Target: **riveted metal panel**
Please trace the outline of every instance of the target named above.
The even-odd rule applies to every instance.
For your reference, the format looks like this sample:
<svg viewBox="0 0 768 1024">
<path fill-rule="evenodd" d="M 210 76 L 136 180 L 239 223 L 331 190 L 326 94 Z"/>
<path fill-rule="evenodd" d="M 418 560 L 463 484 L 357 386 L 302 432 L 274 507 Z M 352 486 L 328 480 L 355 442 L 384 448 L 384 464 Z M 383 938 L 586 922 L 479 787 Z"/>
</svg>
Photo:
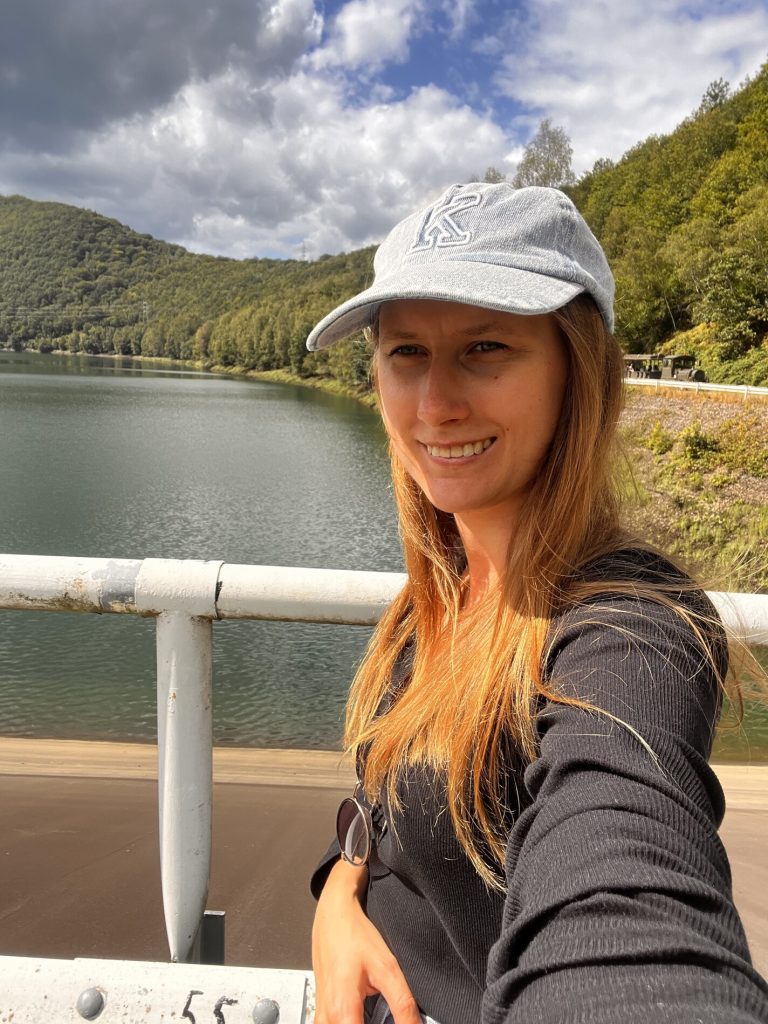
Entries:
<svg viewBox="0 0 768 1024">
<path fill-rule="evenodd" d="M 91 1019 L 101 1024 L 147 1024 L 171 1024 L 254 1024 L 253 1009 L 263 1000 L 272 1000 L 279 1008 L 279 1024 L 311 1024 L 314 999 L 312 972 L 148 962 L 86 959 L 52 960 L 0 956 L 0 1021 L 28 1024 L 81 1024 Z"/>
</svg>

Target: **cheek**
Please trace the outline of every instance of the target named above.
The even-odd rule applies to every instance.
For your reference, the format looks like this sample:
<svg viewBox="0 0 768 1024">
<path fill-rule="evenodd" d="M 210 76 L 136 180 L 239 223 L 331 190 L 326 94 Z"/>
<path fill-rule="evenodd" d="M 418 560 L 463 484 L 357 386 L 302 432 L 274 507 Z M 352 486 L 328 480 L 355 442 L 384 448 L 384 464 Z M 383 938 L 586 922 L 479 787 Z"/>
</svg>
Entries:
<svg viewBox="0 0 768 1024">
<path fill-rule="evenodd" d="M 556 433 L 561 416 L 565 393 L 565 375 L 560 364 L 553 364 L 547 372 L 534 380 L 530 380 L 517 394 L 519 415 L 516 419 L 518 428 L 521 432 L 523 438 L 527 437 L 533 453 L 537 459 L 545 454 Z"/>
<path fill-rule="evenodd" d="M 402 388 L 397 385 L 386 372 L 377 371 L 375 379 L 375 388 L 379 408 L 383 423 L 389 437 L 393 439 L 401 433 L 406 425 L 408 413 L 408 404 Z"/>
<path fill-rule="evenodd" d="M 378 397 L 379 409 L 383 425 L 391 446 L 402 462 L 408 463 L 407 452 L 403 437 L 403 423 L 395 404 L 391 401 L 391 396 L 384 397 L 379 390 Z"/>
<path fill-rule="evenodd" d="M 558 425 L 564 404 L 569 375 L 569 361 L 563 346 L 559 352 L 548 362 L 541 390 L 542 402 L 542 413 L 548 422 L 550 433 L 553 435 Z"/>
</svg>

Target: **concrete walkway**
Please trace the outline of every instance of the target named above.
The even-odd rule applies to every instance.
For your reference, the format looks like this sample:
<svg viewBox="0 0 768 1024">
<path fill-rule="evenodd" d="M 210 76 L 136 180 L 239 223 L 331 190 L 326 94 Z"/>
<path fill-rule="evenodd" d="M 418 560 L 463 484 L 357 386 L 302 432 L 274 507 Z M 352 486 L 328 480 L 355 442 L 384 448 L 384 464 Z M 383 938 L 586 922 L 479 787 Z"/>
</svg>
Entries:
<svg viewBox="0 0 768 1024">
<path fill-rule="evenodd" d="M 61 957 L 88 956 L 157 960 L 167 959 L 160 890 L 157 845 L 156 750 L 148 745 L 0 739 L 0 954 Z M 213 862 L 208 907 L 227 912 L 227 961 L 232 964 L 302 968 L 310 965 L 310 929 L 314 905 L 306 887 L 309 874 L 330 839 L 338 801 L 352 789 L 353 773 L 336 753 L 310 751 L 216 750 L 214 756 Z M 735 900 L 744 921 L 757 969 L 768 974 L 768 766 L 718 766 L 729 806 L 721 832 L 733 869 Z"/>
</svg>

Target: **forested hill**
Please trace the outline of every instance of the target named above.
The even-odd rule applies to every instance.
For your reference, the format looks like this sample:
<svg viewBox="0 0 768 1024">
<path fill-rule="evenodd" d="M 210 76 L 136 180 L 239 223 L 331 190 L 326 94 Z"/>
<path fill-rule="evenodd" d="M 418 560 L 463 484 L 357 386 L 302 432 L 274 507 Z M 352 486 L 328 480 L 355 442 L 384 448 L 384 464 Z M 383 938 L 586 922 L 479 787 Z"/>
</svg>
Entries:
<svg viewBox="0 0 768 1024">
<path fill-rule="evenodd" d="M 631 351 L 694 351 L 713 380 L 753 384 L 768 383 L 768 71 L 768 63 L 757 76 L 732 95 L 723 81 L 712 83 L 698 109 L 668 136 L 651 137 L 632 149 L 616 164 L 602 160 L 569 191 L 606 250 L 617 280 L 617 330 L 623 344 Z"/>
<path fill-rule="evenodd" d="M 14 196 L 0 198 L 0 346 L 168 356 L 248 369 L 288 369 L 302 375 L 332 375 L 347 384 L 365 386 L 368 368 L 361 348 L 348 342 L 320 354 L 307 354 L 303 344 L 310 327 L 336 303 L 371 281 L 372 249 L 312 261 L 234 260 L 193 254 L 86 210 Z M 617 277 L 617 332 L 623 345 L 631 351 L 695 351 L 712 380 L 768 385 L 768 65 L 732 95 L 724 82 L 712 83 L 699 108 L 669 136 L 647 138 L 616 163 L 601 161 L 569 190 L 605 247 Z"/>
<path fill-rule="evenodd" d="M 335 256 L 324 256 L 313 262 L 263 259 L 236 260 L 189 253 L 184 249 L 135 232 L 114 220 L 74 207 L 13 196 L 0 198 L 0 346 L 172 357 L 251 369 L 289 368 L 295 373 L 332 372 L 350 384 L 367 379 L 358 353 L 351 351 L 330 359 L 307 354 L 304 345 L 310 329 L 334 304 L 366 285 L 371 279 L 372 248 Z"/>
</svg>

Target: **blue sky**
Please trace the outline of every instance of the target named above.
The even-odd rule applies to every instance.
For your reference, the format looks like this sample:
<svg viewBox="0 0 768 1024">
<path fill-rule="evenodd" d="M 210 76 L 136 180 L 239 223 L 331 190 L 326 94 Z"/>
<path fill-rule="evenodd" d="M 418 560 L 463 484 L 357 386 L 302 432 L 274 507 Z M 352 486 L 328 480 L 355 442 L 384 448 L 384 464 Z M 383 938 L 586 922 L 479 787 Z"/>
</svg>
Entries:
<svg viewBox="0 0 768 1024">
<path fill-rule="evenodd" d="M 446 186 L 496 166 L 510 177 L 542 117 L 564 128 L 573 142 L 575 172 L 583 173 L 600 157 L 617 158 L 648 134 L 668 132 L 695 108 L 710 81 L 724 77 L 734 88 L 768 58 L 768 1 L 683 3 L 678 0 L 602 0 L 577 4 L 569 0 L 273 0 L 181 0 L 5 0 L 0 50 L 0 194 L 16 193 L 89 207 L 156 236 L 201 251 L 239 257 L 321 255 L 377 242 L 397 220 Z"/>
</svg>

